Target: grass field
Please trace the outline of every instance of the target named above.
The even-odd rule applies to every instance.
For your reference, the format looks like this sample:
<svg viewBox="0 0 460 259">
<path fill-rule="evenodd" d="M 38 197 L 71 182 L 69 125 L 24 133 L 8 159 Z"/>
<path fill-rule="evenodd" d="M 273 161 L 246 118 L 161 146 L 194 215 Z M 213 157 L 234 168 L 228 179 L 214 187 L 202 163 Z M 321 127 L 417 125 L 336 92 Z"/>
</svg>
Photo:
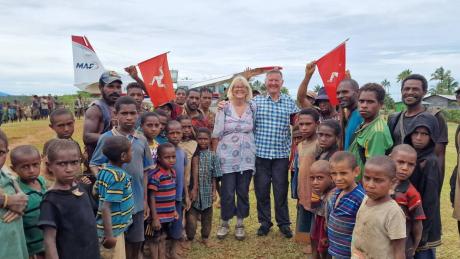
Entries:
<svg viewBox="0 0 460 259">
<path fill-rule="evenodd" d="M 256 203 L 253 188 L 251 188 L 251 210 L 250 215 L 245 222 L 247 239 L 242 242 L 235 240 L 233 236 L 233 222 L 230 234 L 225 240 L 221 241 L 215 238 L 215 231 L 219 221 L 220 209 L 214 209 L 214 220 L 212 236 L 212 240 L 216 245 L 212 248 L 206 248 L 198 242 L 194 242 L 191 250 L 186 258 L 208 258 L 212 259 L 233 258 L 305 258 L 301 251 L 301 247 L 292 240 L 283 238 L 275 226 L 267 237 L 257 237 L 256 233 L 258 226 L 257 220 Z M 456 162 L 456 153 L 454 143 L 454 135 L 457 124 L 449 123 L 449 144 L 447 149 L 445 182 L 443 186 L 441 200 L 441 209 L 443 229 L 443 244 L 437 250 L 438 258 L 460 258 L 460 245 L 456 222 L 451 216 L 452 210 L 449 198 L 450 187 L 449 186 L 449 179 Z M 41 150 L 45 142 L 54 136 L 53 132 L 47 127 L 48 123 L 44 121 L 30 121 L 18 123 L 1 125 L 1 129 L 7 134 L 10 144 L 10 150 L 15 146 L 22 144 L 30 144 L 35 146 Z M 81 143 L 82 129 L 82 119 L 76 122 L 75 139 Z M 291 221 L 295 222 L 295 204 L 294 200 L 290 200 L 290 209 Z M 198 240 L 200 235 L 197 234 Z M 274 215 L 272 211 L 273 219 Z"/>
</svg>

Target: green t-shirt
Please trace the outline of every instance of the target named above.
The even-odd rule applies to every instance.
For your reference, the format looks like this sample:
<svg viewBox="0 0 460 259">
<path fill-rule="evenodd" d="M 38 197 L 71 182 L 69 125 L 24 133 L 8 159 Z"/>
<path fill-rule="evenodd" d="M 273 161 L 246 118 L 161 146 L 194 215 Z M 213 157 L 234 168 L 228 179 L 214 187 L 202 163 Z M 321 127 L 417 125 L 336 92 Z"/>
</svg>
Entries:
<svg viewBox="0 0 460 259">
<path fill-rule="evenodd" d="M 28 255 L 25 237 L 23 227 L 23 222 L 21 217 L 7 224 L 0 220 L 0 232 L 1 241 L 0 258 L 9 258 L 28 259 Z M 11 176 L 6 173 L 0 169 L 0 188 L 4 193 L 8 195 L 12 195 L 16 193 L 14 186 L 14 181 Z M 3 217 L 7 210 L 3 208 L 0 208 L 0 219 Z"/>
<path fill-rule="evenodd" d="M 361 124 L 359 128 L 355 133 L 354 140 L 350 146 L 349 151 L 355 155 L 357 163 L 360 168 L 360 173 L 356 179 L 356 181 L 361 181 L 365 163 L 367 160 L 375 156 L 381 155 L 385 155 L 388 150 L 393 146 L 393 142 L 392 137 L 386 122 L 379 116 L 367 125 Z"/>
<path fill-rule="evenodd" d="M 24 229 L 28 251 L 29 255 L 33 255 L 44 251 L 43 238 L 43 231 L 37 226 L 40 214 L 40 204 L 44 195 L 46 191 L 46 184 L 45 179 L 40 175 L 37 180 L 38 180 L 41 187 L 40 191 L 33 189 L 28 185 L 24 183 L 19 179 L 17 181 L 21 189 L 28 197 L 28 203 L 23 216 L 23 221 Z"/>
</svg>

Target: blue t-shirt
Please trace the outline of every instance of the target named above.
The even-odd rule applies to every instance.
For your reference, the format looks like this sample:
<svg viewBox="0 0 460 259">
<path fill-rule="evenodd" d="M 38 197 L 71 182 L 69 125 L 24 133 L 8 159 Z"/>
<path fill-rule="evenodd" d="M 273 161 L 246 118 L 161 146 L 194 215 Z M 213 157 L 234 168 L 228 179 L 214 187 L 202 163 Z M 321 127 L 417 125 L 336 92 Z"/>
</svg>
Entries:
<svg viewBox="0 0 460 259">
<path fill-rule="evenodd" d="M 348 120 L 348 122 L 345 129 L 344 141 L 344 145 L 343 149 L 347 152 L 349 147 L 353 141 L 353 136 L 356 131 L 360 125 L 363 121 L 363 119 L 360 114 L 357 108 L 351 113 L 351 114 Z"/>
<path fill-rule="evenodd" d="M 336 204 L 337 199 L 342 190 L 338 189 L 337 188 L 327 203 L 328 213 L 327 218 L 328 222 L 327 227 L 327 232 L 329 244 L 328 253 L 333 256 L 340 258 L 349 258 L 351 255 L 351 244 L 353 231 L 356 220 L 356 216 L 365 195 L 365 191 L 361 184 L 358 184 L 358 186 L 350 192 L 342 196 L 337 205 Z"/>
<path fill-rule="evenodd" d="M 124 164 L 122 168 L 131 176 L 133 193 L 135 206 L 134 209 L 134 214 L 144 210 L 144 184 L 143 180 L 144 172 L 153 168 L 153 161 L 148 143 L 145 137 L 137 132 L 132 135 L 126 136 L 131 143 L 132 159 L 130 163 Z M 106 139 L 112 136 L 122 136 L 122 134 L 118 132 L 116 128 L 101 135 L 98 141 L 97 146 L 90 162 L 90 166 L 101 166 L 109 162 L 108 158 L 102 153 L 102 148 Z"/>
<path fill-rule="evenodd" d="M 112 233 L 115 238 L 126 230 L 132 221 L 132 214 L 134 207 L 134 202 L 131 185 L 131 177 L 121 168 L 110 164 L 103 167 L 99 172 L 97 176 L 96 189 L 100 201 L 98 211 L 96 217 L 97 228 L 99 237 L 105 237 L 102 215 L 102 208 L 105 201 L 111 203 Z"/>
<path fill-rule="evenodd" d="M 186 154 L 184 150 L 178 147 L 176 147 L 176 163 L 174 166 L 174 170 L 176 173 L 176 201 L 182 201 L 183 197 L 185 168 L 187 164 L 187 158 Z"/>
</svg>

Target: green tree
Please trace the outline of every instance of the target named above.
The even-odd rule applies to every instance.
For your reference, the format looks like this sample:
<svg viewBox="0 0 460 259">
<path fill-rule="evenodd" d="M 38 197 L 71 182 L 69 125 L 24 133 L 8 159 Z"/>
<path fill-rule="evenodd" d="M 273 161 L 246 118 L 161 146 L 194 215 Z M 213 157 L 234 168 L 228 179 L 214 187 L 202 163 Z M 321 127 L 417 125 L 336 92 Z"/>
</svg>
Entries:
<svg viewBox="0 0 460 259">
<path fill-rule="evenodd" d="M 398 73 L 397 79 L 396 77 L 398 83 L 401 82 L 410 75 L 412 74 L 412 70 L 408 69 L 405 70 L 403 70 L 399 75 Z"/>
<path fill-rule="evenodd" d="M 265 94 L 266 92 L 266 88 L 265 83 L 262 82 L 258 80 L 254 80 L 256 81 L 250 82 L 252 89 L 257 90 L 262 94 Z M 289 91 L 288 88 L 284 87 L 281 88 L 281 93 L 283 93 L 289 95 Z"/>
<path fill-rule="evenodd" d="M 318 84 L 316 84 L 313 88 L 312 90 L 317 93 L 319 92 L 319 89 L 323 87 L 322 85 Z"/>
<path fill-rule="evenodd" d="M 381 83 L 381 84 L 385 90 L 387 94 L 389 94 L 391 85 L 389 81 L 386 79 L 384 79 Z"/>
<path fill-rule="evenodd" d="M 431 94 L 446 94 L 450 95 L 454 93 L 455 89 L 459 86 L 458 82 L 451 76 L 451 72 L 452 71 L 444 69 L 441 65 L 441 67 L 437 68 L 434 73 L 431 74 L 431 78 L 430 81 L 438 81 L 434 88 L 431 88 L 430 91 Z"/>
<path fill-rule="evenodd" d="M 288 88 L 284 87 L 281 88 L 281 93 L 283 93 L 287 95 L 289 95 L 289 91 Z"/>
<path fill-rule="evenodd" d="M 390 92 L 391 84 L 387 79 L 383 79 L 385 80 L 381 81 L 381 84 L 385 90 L 385 95 L 384 104 L 385 110 L 391 110 L 395 108 L 395 103 L 393 99 L 390 95 Z"/>
</svg>

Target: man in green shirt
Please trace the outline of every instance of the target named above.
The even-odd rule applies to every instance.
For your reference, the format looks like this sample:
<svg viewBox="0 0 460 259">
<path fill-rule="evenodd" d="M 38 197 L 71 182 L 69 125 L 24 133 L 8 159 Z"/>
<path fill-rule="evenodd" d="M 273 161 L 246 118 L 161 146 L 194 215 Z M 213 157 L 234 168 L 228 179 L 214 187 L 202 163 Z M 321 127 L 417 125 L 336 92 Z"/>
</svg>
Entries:
<svg viewBox="0 0 460 259">
<path fill-rule="evenodd" d="M 355 137 L 350 147 L 350 152 L 354 154 L 361 171 L 356 180 L 361 181 L 365 163 L 369 159 L 375 156 L 381 155 L 385 155 L 388 150 L 392 147 L 393 143 L 392 137 L 386 122 L 380 117 L 379 113 L 384 103 L 385 91 L 381 85 L 374 83 L 368 83 L 360 88 L 359 92 L 358 105 L 359 112 L 364 120 L 355 133 Z"/>
</svg>

